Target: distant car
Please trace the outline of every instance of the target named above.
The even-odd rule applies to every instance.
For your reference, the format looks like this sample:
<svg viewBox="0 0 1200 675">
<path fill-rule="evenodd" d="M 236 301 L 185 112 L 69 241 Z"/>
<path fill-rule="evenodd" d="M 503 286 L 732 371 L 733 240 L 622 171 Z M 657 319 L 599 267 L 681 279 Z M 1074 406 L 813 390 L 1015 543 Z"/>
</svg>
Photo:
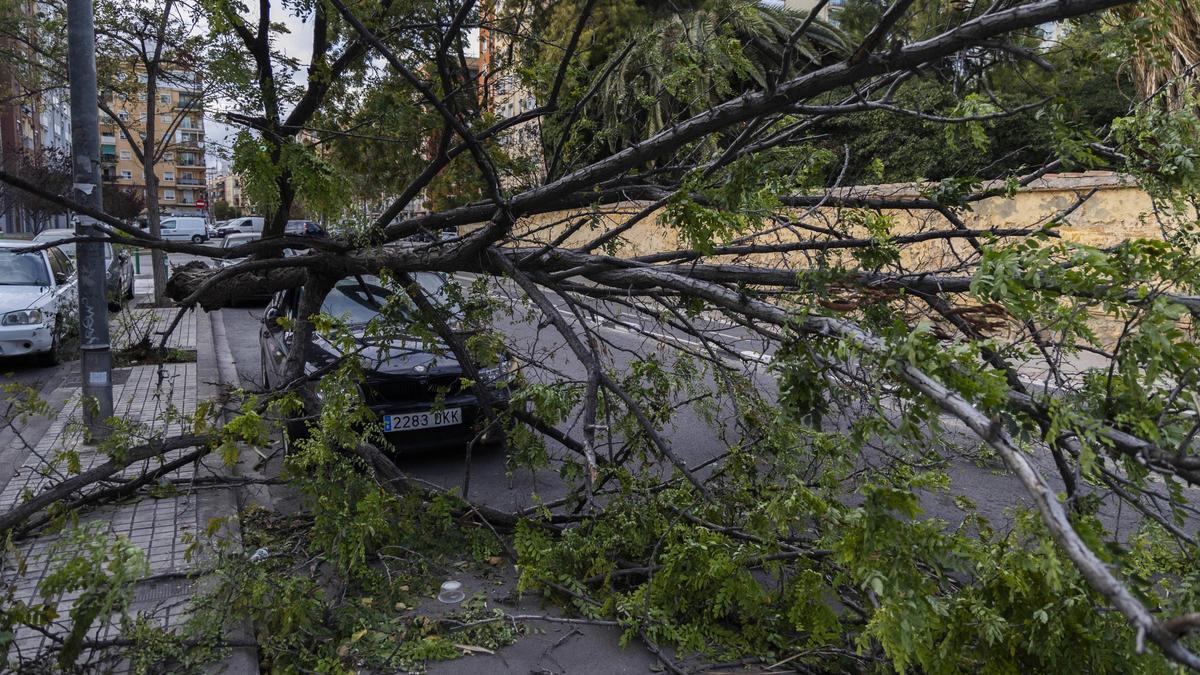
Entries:
<svg viewBox="0 0 1200 675">
<path fill-rule="evenodd" d="M 312 221 L 306 220 L 288 220 L 284 229 L 284 234 L 293 235 L 315 237 L 322 237 L 326 235 L 325 230 L 318 224 Z"/>
<path fill-rule="evenodd" d="M 49 364 L 58 363 L 61 358 L 61 345 L 74 329 L 78 314 L 77 283 L 74 265 L 68 256 L 56 248 L 33 252 L 17 253 L 14 249 L 30 246 L 28 241 L 0 241 L 0 356 L 36 354 Z"/>
<path fill-rule="evenodd" d="M 399 451 L 461 446 L 474 438 L 486 420 L 473 389 L 462 386 L 463 370 L 453 356 L 432 353 L 423 348 L 421 341 L 399 333 L 391 337 L 366 336 L 366 328 L 393 293 L 374 276 L 342 278 L 327 296 L 321 309 L 325 314 L 342 319 L 357 338 L 361 348 L 357 353 L 365 376 L 361 389 L 365 404 L 378 415 L 386 437 Z M 276 293 L 265 313 L 260 335 L 262 378 L 267 387 L 282 384 L 286 357 L 293 334 L 279 324 L 279 317 L 295 321 L 302 289 L 290 289 Z M 508 360 L 480 371 L 480 376 L 497 406 L 506 407 L 514 373 Z M 318 333 L 307 357 L 306 372 L 311 372 L 343 356 L 337 347 Z M 436 273 L 416 273 L 412 275 L 430 297 L 446 303 L 446 276 Z M 503 442 L 503 432 L 491 429 L 480 441 L 488 445 Z M 289 438 L 302 432 L 295 426 L 289 429 Z"/>
<path fill-rule="evenodd" d="M 162 238 L 171 241 L 189 240 L 194 243 L 202 243 L 209 238 L 207 225 L 202 217 L 178 216 L 162 218 L 160 224 L 160 233 Z"/>
<path fill-rule="evenodd" d="M 239 233 L 226 235 L 221 246 L 224 249 L 233 248 L 261 238 L 261 233 L 255 232 Z M 227 266 L 237 262 L 240 258 L 231 259 L 227 258 L 221 260 L 222 265 Z"/>
<path fill-rule="evenodd" d="M 126 248 L 115 249 L 111 243 L 104 243 L 105 266 L 107 271 L 107 293 L 110 306 L 115 309 L 119 309 L 123 301 L 134 297 L 134 268 L 132 257 Z M 46 229 L 33 238 L 33 243 L 41 243 L 57 241 L 75 236 L 74 229 Z M 59 249 L 74 261 L 76 257 L 76 246 L 74 242 L 58 245 Z"/>
<path fill-rule="evenodd" d="M 265 222 L 265 218 L 257 216 L 248 216 L 228 220 L 216 228 L 216 237 L 221 238 L 236 233 L 262 232 Z"/>
</svg>

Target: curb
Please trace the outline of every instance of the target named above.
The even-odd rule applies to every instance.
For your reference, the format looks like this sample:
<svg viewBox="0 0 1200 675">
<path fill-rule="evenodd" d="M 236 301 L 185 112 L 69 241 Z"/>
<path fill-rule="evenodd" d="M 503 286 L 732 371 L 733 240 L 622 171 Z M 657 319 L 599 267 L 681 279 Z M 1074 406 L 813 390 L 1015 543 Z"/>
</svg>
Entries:
<svg viewBox="0 0 1200 675">
<path fill-rule="evenodd" d="M 225 387 L 238 387 L 237 371 L 225 332 L 223 316 L 217 311 L 208 314 L 209 331 L 197 329 L 197 399 L 213 399 L 222 394 Z M 238 488 L 233 487 L 215 492 L 220 496 L 200 515 L 204 518 L 227 518 L 223 529 L 226 537 L 240 545 L 242 540 L 240 518 L 242 497 Z M 257 675 L 259 661 L 257 647 L 234 647 L 223 661 L 209 665 L 205 672 Z M 229 638 L 236 642 L 254 642 L 254 632 L 248 621 L 241 621 L 230 627 Z M 214 468 L 201 464 L 200 468 L 217 476 L 230 477 L 237 475 L 236 470 L 219 463 Z M 222 422 L 229 411 L 223 409 L 221 414 Z M 203 334 L 210 337 L 206 346 L 202 338 Z"/>
</svg>

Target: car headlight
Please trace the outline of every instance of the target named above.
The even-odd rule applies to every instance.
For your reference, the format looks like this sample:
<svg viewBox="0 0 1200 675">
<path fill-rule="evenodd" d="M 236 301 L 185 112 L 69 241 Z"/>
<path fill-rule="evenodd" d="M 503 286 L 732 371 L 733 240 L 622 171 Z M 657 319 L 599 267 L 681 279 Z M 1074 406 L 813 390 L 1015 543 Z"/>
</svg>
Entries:
<svg viewBox="0 0 1200 675">
<path fill-rule="evenodd" d="M 515 373 L 517 368 L 515 362 L 506 360 L 502 360 L 497 366 L 482 368 L 478 371 L 480 381 L 485 384 L 492 385 L 501 385 L 506 384 L 511 375 Z"/>
<path fill-rule="evenodd" d="M 6 326 L 23 325 L 30 325 L 41 324 L 45 322 L 45 313 L 40 309 L 28 309 L 5 313 L 0 323 Z"/>
</svg>

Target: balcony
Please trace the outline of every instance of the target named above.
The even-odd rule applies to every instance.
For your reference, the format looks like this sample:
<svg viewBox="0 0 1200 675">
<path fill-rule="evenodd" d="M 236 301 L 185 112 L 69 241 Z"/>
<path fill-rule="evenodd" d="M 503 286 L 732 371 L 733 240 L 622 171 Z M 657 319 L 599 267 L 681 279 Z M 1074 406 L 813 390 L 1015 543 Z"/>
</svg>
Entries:
<svg viewBox="0 0 1200 675">
<path fill-rule="evenodd" d="M 198 179 L 194 178 L 180 177 L 177 182 L 178 185 L 191 186 L 200 186 L 205 185 L 205 181 Z"/>
<path fill-rule="evenodd" d="M 102 165 L 115 165 L 117 161 L 117 155 L 110 153 L 102 153 L 100 159 Z"/>
<path fill-rule="evenodd" d="M 198 110 L 202 108 L 203 104 L 203 100 L 197 97 L 181 95 L 174 105 L 175 109 L 181 110 L 183 109 Z"/>
<path fill-rule="evenodd" d="M 179 157 L 174 163 L 175 166 L 180 167 L 192 167 L 197 168 L 206 166 L 199 158 Z"/>
</svg>

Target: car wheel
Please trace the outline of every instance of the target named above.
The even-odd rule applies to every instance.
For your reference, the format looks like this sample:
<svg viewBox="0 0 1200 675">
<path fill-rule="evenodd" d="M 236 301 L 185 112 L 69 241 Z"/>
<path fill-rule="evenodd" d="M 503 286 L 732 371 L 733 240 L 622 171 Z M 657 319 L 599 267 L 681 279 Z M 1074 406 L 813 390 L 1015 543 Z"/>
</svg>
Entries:
<svg viewBox="0 0 1200 675">
<path fill-rule="evenodd" d="M 125 297 L 131 301 L 135 296 L 135 287 L 133 275 L 130 275 L 130 278 L 127 287 L 125 291 Z"/>
<path fill-rule="evenodd" d="M 200 244 L 204 242 L 204 237 L 200 235 L 192 235 L 191 241 L 196 244 Z"/>
</svg>

